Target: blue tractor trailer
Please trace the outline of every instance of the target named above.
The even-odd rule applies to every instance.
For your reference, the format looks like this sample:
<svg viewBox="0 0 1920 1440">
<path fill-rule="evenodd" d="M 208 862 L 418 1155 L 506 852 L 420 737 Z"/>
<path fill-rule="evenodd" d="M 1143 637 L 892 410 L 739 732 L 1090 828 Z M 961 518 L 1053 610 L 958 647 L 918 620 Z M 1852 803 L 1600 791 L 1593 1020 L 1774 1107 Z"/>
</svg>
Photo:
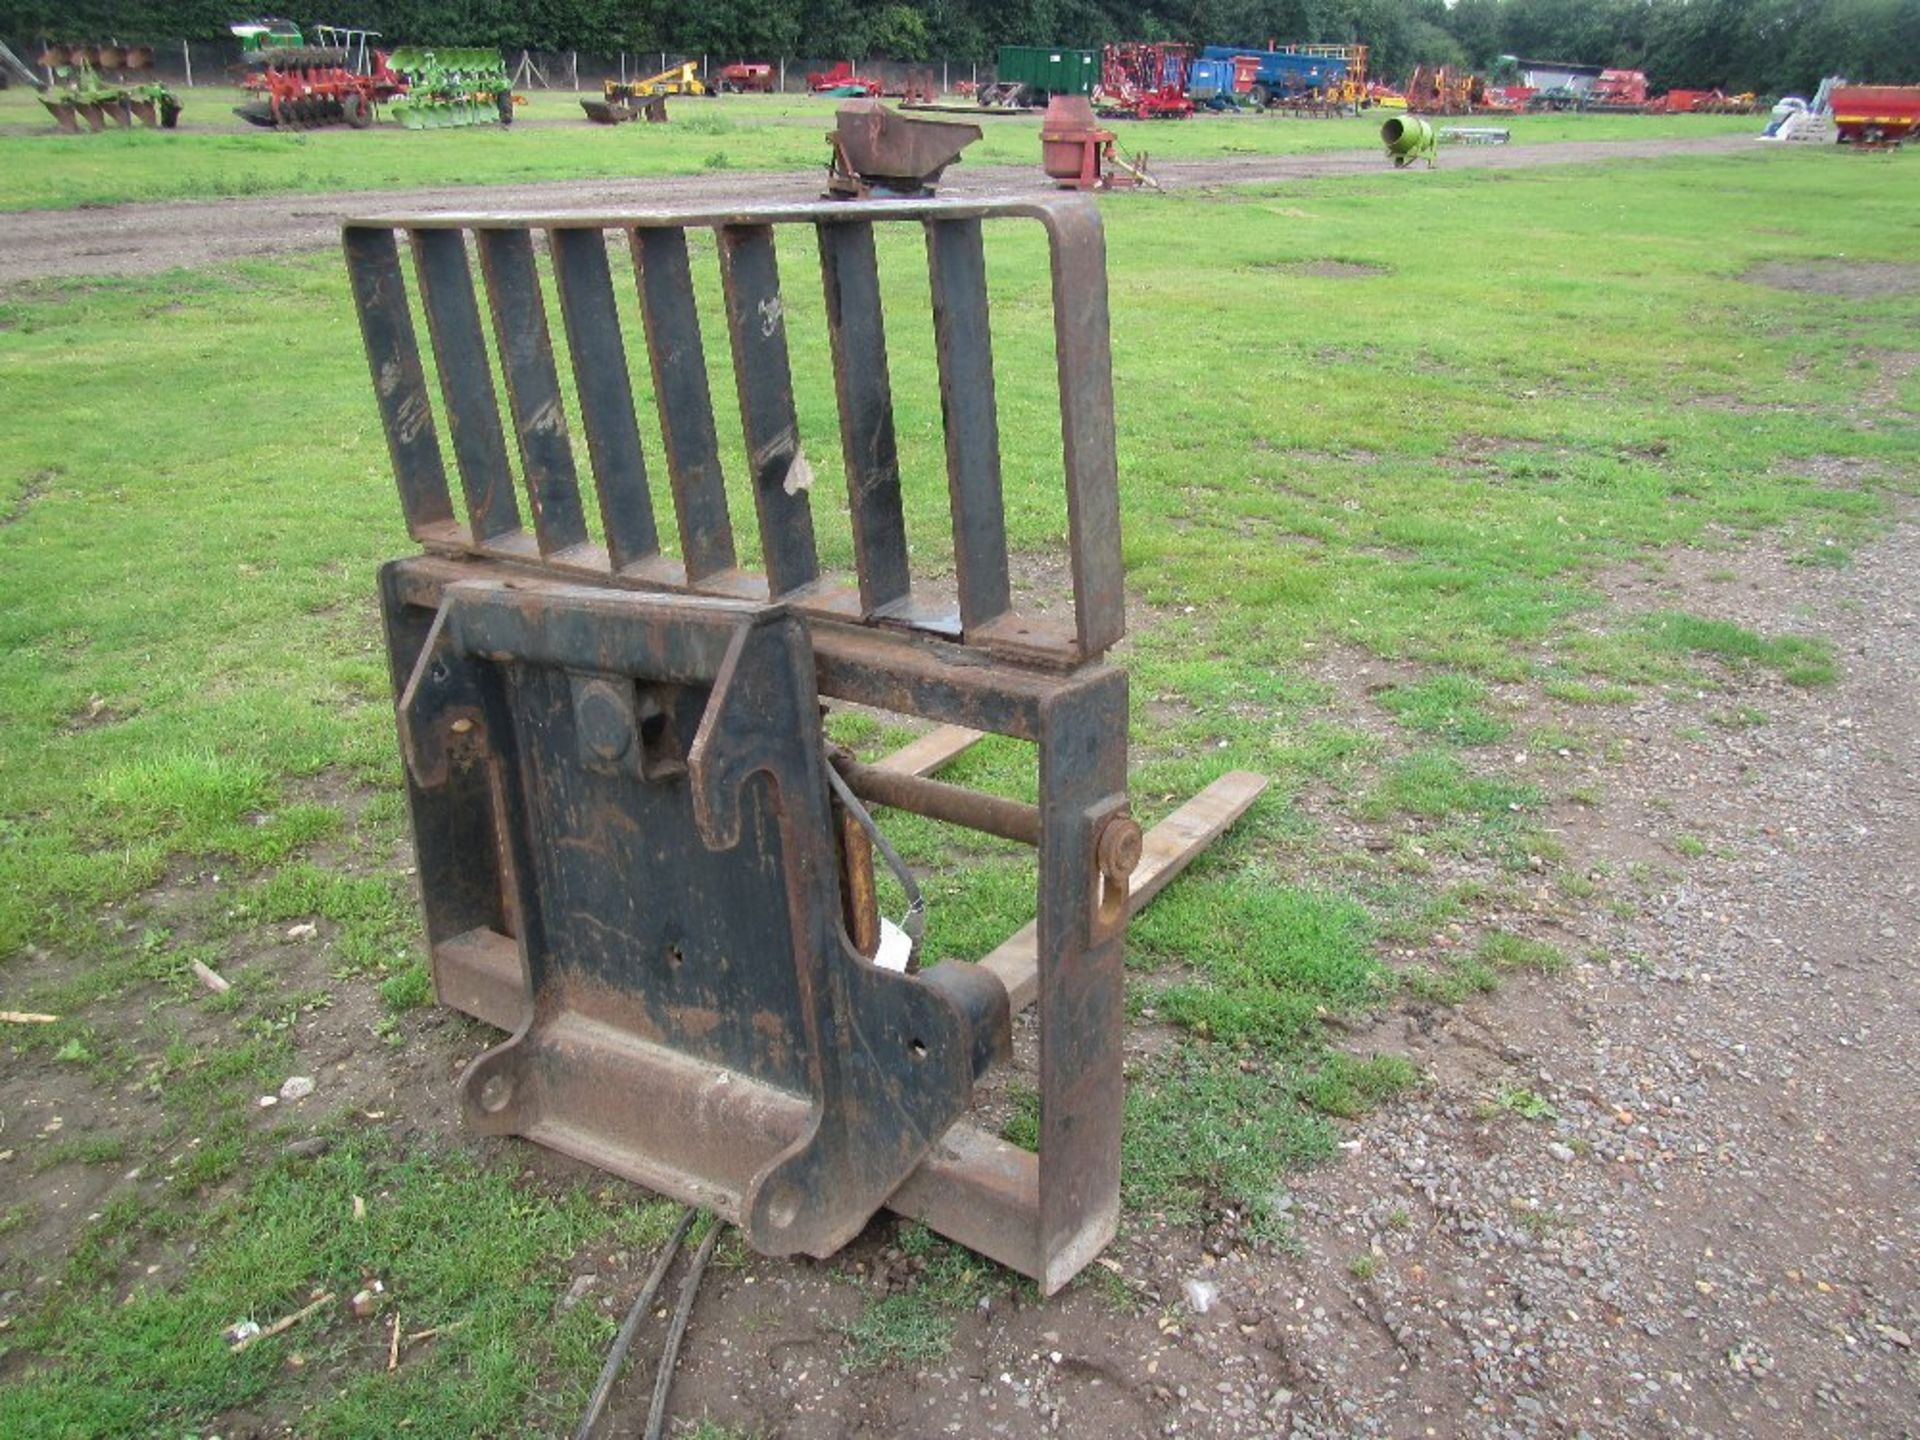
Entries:
<svg viewBox="0 0 1920 1440">
<path fill-rule="evenodd" d="M 1304 100 L 1313 94 L 1342 84 L 1346 77 L 1348 62 L 1341 58 L 1247 47 L 1207 46 L 1199 59 L 1204 62 L 1224 62 L 1230 66 L 1247 61 L 1258 61 L 1246 98 L 1257 106 Z"/>
</svg>

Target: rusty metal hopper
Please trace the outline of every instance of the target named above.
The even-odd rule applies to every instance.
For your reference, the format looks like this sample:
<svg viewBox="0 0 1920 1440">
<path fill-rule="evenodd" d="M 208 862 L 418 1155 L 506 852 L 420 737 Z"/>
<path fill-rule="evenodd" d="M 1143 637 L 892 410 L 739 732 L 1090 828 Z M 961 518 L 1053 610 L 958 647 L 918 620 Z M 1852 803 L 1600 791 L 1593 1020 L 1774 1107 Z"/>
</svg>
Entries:
<svg viewBox="0 0 1920 1440">
<path fill-rule="evenodd" d="M 904 115 L 871 98 L 850 100 L 836 109 L 836 130 L 827 136 L 835 151 L 834 173 L 830 188 L 835 195 L 915 197 L 932 193 L 945 169 L 956 160 L 964 148 L 982 137 L 977 125 Z"/>
</svg>

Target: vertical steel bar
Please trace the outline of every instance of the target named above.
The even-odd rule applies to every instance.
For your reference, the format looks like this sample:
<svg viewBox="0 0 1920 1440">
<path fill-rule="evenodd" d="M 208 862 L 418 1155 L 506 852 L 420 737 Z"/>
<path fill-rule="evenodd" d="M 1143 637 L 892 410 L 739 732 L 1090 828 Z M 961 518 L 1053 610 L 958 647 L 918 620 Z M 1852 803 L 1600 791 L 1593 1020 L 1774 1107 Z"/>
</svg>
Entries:
<svg viewBox="0 0 1920 1440">
<path fill-rule="evenodd" d="M 588 535 L 530 231 L 522 229 L 489 229 L 477 232 L 479 252 L 493 319 L 493 327 L 540 553 L 545 556 L 586 543 Z"/>
<path fill-rule="evenodd" d="M 616 570 L 659 553 L 658 536 L 632 397 L 631 379 L 615 301 L 603 230 L 558 228 L 550 231 L 550 248 L 558 297 L 611 561 Z"/>
<path fill-rule="evenodd" d="M 714 419 L 685 233 L 679 228 L 643 228 L 632 231 L 632 247 L 642 295 L 645 328 L 684 561 L 690 584 L 735 567 L 737 562 L 718 451 Z"/>
<path fill-rule="evenodd" d="M 1052 289 L 1077 635 L 1083 657 L 1099 655 L 1125 635 L 1124 568 L 1120 528 L 1108 303 L 1103 226 L 1097 206 L 1083 197 L 1080 203 L 1057 206 L 1046 217 L 1051 253 Z"/>
<path fill-rule="evenodd" d="M 1123 671 L 1101 670 L 1083 684 L 1046 702 L 1039 748 L 1041 829 L 1037 922 L 1039 973 L 1037 1004 L 1040 1032 L 1039 1252 L 1042 1290 L 1048 1294 L 1110 1241 L 1117 1227 L 1123 1099 L 1124 905 L 1096 921 L 1101 882 L 1097 853 L 1101 818 L 1126 804 L 1127 679 Z"/>
<path fill-rule="evenodd" d="M 969 633 L 1006 613 L 1011 605 L 982 227 L 978 218 L 927 221 L 934 318 L 962 628 Z"/>
<path fill-rule="evenodd" d="M 850 503 L 851 522 L 862 607 L 868 615 L 909 596 L 910 576 L 882 306 L 873 228 L 869 223 L 827 223 L 817 227 Z"/>
<path fill-rule="evenodd" d="M 393 230 L 351 226 L 344 231 L 344 245 L 370 369 L 409 533 L 418 538 L 424 529 L 451 523 L 454 516 L 444 462 L 437 438 L 427 386 Z"/>
<path fill-rule="evenodd" d="M 410 234 L 452 438 L 474 538 L 484 543 L 519 531 L 520 520 L 484 335 L 462 231 L 455 229 L 417 229 Z"/>
<path fill-rule="evenodd" d="M 811 585 L 819 576 L 808 493 L 813 477 L 802 452 L 797 426 L 785 334 L 784 302 L 780 290 L 772 227 L 767 225 L 728 225 L 719 229 L 719 246 L 737 388 L 770 594 L 775 599 Z"/>
</svg>

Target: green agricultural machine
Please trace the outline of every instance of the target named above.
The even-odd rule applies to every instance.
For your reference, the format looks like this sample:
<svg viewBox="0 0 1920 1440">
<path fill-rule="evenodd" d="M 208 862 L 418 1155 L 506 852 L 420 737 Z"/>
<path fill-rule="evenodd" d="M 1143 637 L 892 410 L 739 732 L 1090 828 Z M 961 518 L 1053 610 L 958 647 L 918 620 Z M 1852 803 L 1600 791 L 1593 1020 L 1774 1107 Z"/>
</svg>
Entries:
<svg viewBox="0 0 1920 1440">
<path fill-rule="evenodd" d="M 162 82 L 133 78 L 152 70 L 152 50 L 146 47 L 127 47 L 114 44 L 48 44 L 39 58 L 42 65 L 55 76 L 55 85 L 43 88 L 40 100 L 61 130 L 78 134 L 84 126 L 95 133 L 111 125 L 128 129 L 136 121 L 153 128 L 175 129 L 182 105 Z M 101 72 L 110 72 L 117 78 L 107 79 Z"/>
<path fill-rule="evenodd" d="M 407 95 L 391 105 L 392 112 L 404 127 L 412 129 L 442 128 L 495 123 L 511 125 L 515 101 L 505 63 L 497 50 L 482 48 L 448 48 L 402 47 L 390 53 L 388 67 L 407 82 Z"/>
</svg>

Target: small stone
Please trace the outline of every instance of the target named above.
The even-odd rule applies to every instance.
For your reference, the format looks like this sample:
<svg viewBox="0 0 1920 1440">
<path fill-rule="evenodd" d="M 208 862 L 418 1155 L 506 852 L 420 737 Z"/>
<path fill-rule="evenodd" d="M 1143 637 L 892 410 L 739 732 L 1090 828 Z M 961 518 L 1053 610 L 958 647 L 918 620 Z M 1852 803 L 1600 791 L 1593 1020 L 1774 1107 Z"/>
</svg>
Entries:
<svg viewBox="0 0 1920 1440">
<path fill-rule="evenodd" d="M 1891 1343 L 1903 1349 L 1913 1349 L 1913 1343 L 1911 1336 L 1907 1332 L 1892 1326 L 1878 1324 L 1875 1328 L 1882 1337 Z"/>
<path fill-rule="evenodd" d="M 1208 1281 L 1195 1277 L 1190 1277 L 1184 1282 L 1183 1289 L 1189 1308 L 1196 1314 L 1207 1314 L 1218 1297 L 1218 1286 Z"/>
<path fill-rule="evenodd" d="M 279 1097 L 276 1095 L 269 1094 L 260 1096 L 257 1101 L 258 1107 L 264 1109 L 270 1108 L 279 1104 Z"/>
<path fill-rule="evenodd" d="M 384 1284 L 376 1279 L 371 1286 L 364 1288 L 355 1294 L 350 1302 L 352 1311 L 357 1318 L 364 1319 L 369 1318 L 379 1307 L 379 1298 L 384 1292 Z"/>
<path fill-rule="evenodd" d="M 1554 1158 L 1564 1163 L 1572 1163 L 1578 1156 L 1571 1146 L 1559 1141 L 1549 1142 L 1547 1147 L 1548 1153 Z"/>
<path fill-rule="evenodd" d="M 560 1301 L 559 1307 L 562 1312 L 568 1311 L 576 1307 L 597 1284 L 598 1278 L 595 1274 L 581 1274 L 574 1279 Z"/>
<path fill-rule="evenodd" d="M 309 921 L 290 926 L 285 935 L 289 940 L 298 941 L 313 938 L 317 933 L 317 926 Z"/>
<path fill-rule="evenodd" d="M 294 1076 L 288 1078 L 280 1088 L 279 1098 L 288 1101 L 298 1101 L 311 1095 L 316 1090 L 316 1082 L 312 1077 L 302 1076 Z"/>
</svg>

